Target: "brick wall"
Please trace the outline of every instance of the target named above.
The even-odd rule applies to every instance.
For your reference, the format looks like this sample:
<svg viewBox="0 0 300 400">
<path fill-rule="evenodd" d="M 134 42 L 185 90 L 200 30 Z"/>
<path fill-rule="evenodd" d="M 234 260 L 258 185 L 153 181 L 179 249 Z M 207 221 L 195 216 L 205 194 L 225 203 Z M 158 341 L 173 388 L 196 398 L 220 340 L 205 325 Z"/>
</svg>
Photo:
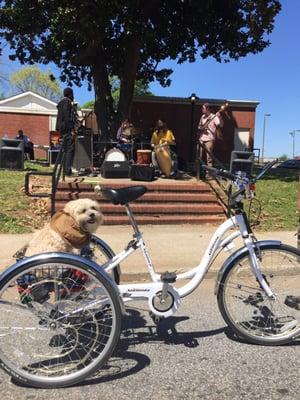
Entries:
<svg viewBox="0 0 300 400">
<path fill-rule="evenodd" d="M 6 134 L 9 138 L 15 138 L 19 129 L 22 129 L 26 135 L 30 137 L 31 141 L 35 144 L 49 145 L 49 115 L 29 114 L 24 114 L 10 113 L 0 112 L 0 137 L 2 137 Z M 41 150 L 35 150 L 35 156 L 39 158 L 41 157 L 45 158 L 45 152 Z"/>
</svg>

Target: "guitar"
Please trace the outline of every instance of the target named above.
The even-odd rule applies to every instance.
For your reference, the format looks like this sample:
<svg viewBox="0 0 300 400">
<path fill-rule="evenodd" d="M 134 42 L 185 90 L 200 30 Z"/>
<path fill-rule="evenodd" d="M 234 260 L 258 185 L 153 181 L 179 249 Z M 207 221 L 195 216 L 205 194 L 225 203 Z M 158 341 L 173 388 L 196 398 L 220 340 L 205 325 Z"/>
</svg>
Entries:
<svg viewBox="0 0 300 400">
<path fill-rule="evenodd" d="M 210 123 L 212 121 L 218 116 L 218 114 L 225 112 L 228 107 L 229 107 L 229 103 L 226 103 L 222 105 L 216 113 L 211 116 L 211 118 L 207 118 L 204 124 L 198 126 L 198 133 L 201 134 L 201 132 L 205 131 L 207 130 Z M 216 129 L 216 138 L 220 140 L 221 128 L 219 125 Z"/>
</svg>

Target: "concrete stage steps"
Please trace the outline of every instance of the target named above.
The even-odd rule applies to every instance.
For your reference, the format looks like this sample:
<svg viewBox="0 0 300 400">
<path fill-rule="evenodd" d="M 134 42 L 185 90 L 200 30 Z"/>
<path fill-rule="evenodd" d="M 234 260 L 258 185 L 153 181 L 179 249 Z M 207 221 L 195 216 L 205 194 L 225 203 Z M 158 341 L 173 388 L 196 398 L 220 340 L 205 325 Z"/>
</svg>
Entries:
<svg viewBox="0 0 300 400">
<path fill-rule="evenodd" d="M 103 187 L 120 188 L 129 186 L 142 185 L 147 187 L 148 191 L 139 199 L 131 204 L 134 213 L 139 224 L 218 224 L 225 218 L 223 209 L 214 193 L 208 184 L 194 180 L 186 182 L 170 180 L 164 180 L 149 182 L 135 182 L 125 179 L 113 180 L 115 179 L 99 179 L 91 183 L 71 181 L 59 183 L 56 195 L 56 210 L 62 209 L 66 202 L 75 199 L 88 197 L 99 201 L 105 218 L 105 225 L 120 225 L 129 224 L 128 219 L 124 206 L 114 205 L 102 198 L 101 194 L 95 193 L 94 188 L 97 183 Z"/>
</svg>

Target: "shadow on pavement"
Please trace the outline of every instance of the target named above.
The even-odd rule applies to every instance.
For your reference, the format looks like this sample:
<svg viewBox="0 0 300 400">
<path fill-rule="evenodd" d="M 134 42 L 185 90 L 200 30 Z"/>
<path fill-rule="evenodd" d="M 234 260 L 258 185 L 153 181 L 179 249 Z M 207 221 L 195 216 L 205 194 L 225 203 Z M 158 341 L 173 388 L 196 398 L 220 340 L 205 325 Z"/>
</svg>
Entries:
<svg viewBox="0 0 300 400">
<path fill-rule="evenodd" d="M 124 316 L 122 323 L 122 329 L 121 338 L 112 356 L 108 361 L 107 364 L 90 377 L 83 381 L 72 386 L 74 387 L 79 386 L 92 385 L 109 382 L 129 376 L 137 373 L 150 365 L 151 361 L 149 357 L 138 352 L 129 350 L 130 347 L 140 344 L 154 342 L 170 345 L 182 345 L 191 348 L 199 347 L 199 343 L 197 339 L 217 335 L 224 332 L 224 327 L 217 329 L 206 331 L 180 332 L 177 330 L 176 325 L 181 322 L 190 319 L 186 316 L 173 316 L 161 321 L 159 325 L 149 324 L 142 314 L 138 311 L 134 309 L 127 309 L 128 315 Z M 23 387 L 30 387 L 27 385 L 23 385 L 12 378 L 11 380 L 16 386 Z"/>
</svg>

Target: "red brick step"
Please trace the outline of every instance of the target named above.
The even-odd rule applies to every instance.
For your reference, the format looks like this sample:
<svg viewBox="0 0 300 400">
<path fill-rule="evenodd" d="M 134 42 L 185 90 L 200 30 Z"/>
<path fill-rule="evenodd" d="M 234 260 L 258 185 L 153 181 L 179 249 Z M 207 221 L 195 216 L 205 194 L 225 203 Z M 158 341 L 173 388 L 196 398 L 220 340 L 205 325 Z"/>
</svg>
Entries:
<svg viewBox="0 0 300 400">
<path fill-rule="evenodd" d="M 169 191 L 182 192 L 211 192 L 210 188 L 207 184 L 203 182 L 195 183 L 169 183 L 141 182 L 126 182 L 122 183 L 110 181 L 104 183 L 102 182 L 97 183 L 93 184 L 81 182 L 74 182 L 60 182 L 58 186 L 58 191 L 94 191 L 95 184 L 98 184 L 102 187 L 122 188 L 132 186 L 146 186 L 148 190 L 153 191 L 164 191 L 171 192 Z"/>
<path fill-rule="evenodd" d="M 141 197 L 136 202 L 183 202 L 215 202 L 216 198 L 214 194 L 210 193 L 203 192 L 197 193 L 191 193 L 161 192 L 162 193 L 154 192 L 147 192 Z M 100 201 L 105 201 L 100 194 L 94 192 L 84 191 L 68 192 L 70 191 L 58 191 L 55 198 L 59 201 L 67 201 L 74 200 L 80 198 L 86 198 L 86 197 Z"/>
<path fill-rule="evenodd" d="M 152 224 L 154 225 L 159 224 L 218 224 L 224 221 L 224 216 L 208 215 L 188 215 L 190 216 L 182 215 L 157 215 L 153 216 L 147 215 L 137 215 L 136 220 L 139 225 Z M 108 216 L 104 218 L 104 225 L 125 225 L 129 224 L 128 216 L 122 216 L 114 215 L 108 217 Z"/>
<path fill-rule="evenodd" d="M 73 199 L 88 197 L 100 201 L 102 210 L 105 217 L 104 223 L 108 225 L 121 225 L 129 223 L 125 208 L 120 205 L 113 205 L 99 194 L 94 192 L 94 186 L 98 183 L 102 187 L 121 188 L 140 185 L 147 187 L 148 191 L 136 201 L 131 203 L 131 207 L 139 224 L 216 224 L 225 219 L 223 210 L 214 193 L 208 184 L 194 180 L 193 182 L 171 181 L 137 182 L 129 181 L 124 179 L 124 181 L 104 180 L 94 183 L 96 184 L 81 182 L 60 182 L 56 194 L 56 210 L 62 209 L 67 202 Z"/>
</svg>

